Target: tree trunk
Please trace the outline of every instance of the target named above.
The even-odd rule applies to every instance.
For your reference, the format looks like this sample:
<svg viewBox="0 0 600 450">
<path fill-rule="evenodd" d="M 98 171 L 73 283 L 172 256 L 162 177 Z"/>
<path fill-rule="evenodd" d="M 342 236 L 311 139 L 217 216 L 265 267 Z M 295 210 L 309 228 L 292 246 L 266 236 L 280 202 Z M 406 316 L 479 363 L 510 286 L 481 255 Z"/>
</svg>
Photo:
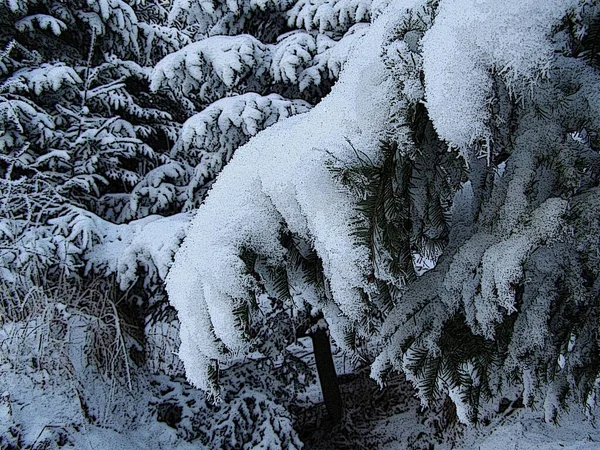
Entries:
<svg viewBox="0 0 600 450">
<path fill-rule="evenodd" d="M 318 375 L 326 407 L 330 417 L 335 422 L 340 422 L 343 415 L 343 407 L 338 380 L 332 356 L 329 337 L 326 330 L 318 326 L 316 330 L 310 334 L 312 341 Z"/>
</svg>

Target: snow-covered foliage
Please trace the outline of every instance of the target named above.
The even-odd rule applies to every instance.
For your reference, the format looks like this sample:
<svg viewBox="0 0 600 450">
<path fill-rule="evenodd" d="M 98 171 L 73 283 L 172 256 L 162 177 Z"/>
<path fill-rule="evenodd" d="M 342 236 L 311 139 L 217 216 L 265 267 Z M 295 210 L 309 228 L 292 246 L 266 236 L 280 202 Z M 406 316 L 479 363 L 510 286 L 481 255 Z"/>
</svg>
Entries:
<svg viewBox="0 0 600 450">
<path fill-rule="evenodd" d="M 179 137 L 174 147 L 174 155 L 184 156 L 191 165 L 198 165 L 206 158 L 212 158 L 212 163 L 205 164 L 205 168 L 211 171 L 212 177 L 206 175 L 207 180 L 211 178 L 221 170 L 224 161 L 231 159 L 234 150 L 260 131 L 287 117 L 308 111 L 311 107 L 308 103 L 298 100 L 287 100 L 276 94 L 263 97 L 254 93 L 250 93 L 242 95 L 225 98 L 213 103 L 201 112 L 193 116 L 183 124 Z M 216 157 L 210 154 L 216 152 Z"/>
<path fill-rule="evenodd" d="M 65 89 L 72 89 L 82 85 L 84 83 L 74 69 L 62 63 L 56 63 L 54 64 L 43 64 L 39 67 L 21 69 L 17 71 L 3 83 L 4 89 L 8 92 L 14 93 L 21 90 L 26 92 L 31 91 L 37 96 L 49 91 L 57 91 Z"/>
<path fill-rule="evenodd" d="M 120 426 L 153 416 L 173 430 L 162 442 L 169 449 L 173 435 L 212 447 L 299 448 L 297 405 L 303 388 L 313 382 L 308 365 L 298 357 L 297 339 L 311 338 L 325 405 L 334 421 L 342 418 L 330 391 L 339 391 L 338 379 L 321 372 L 331 336 L 336 350 L 371 366 L 372 376 L 383 385 L 400 371 L 414 385 L 423 404 L 442 405 L 465 423 L 491 412 L 503 396 L 521 397 L 526 407 L 538 407 L 552 421 L 569 402 L 593 408 L 600 393 L 600 345 L 598 341 L 599 240 L 600 4 L 597 0 L 460 0 L 284 0 L 280 1 L 0 0 L 0 372 L 11 374 L 0 381 L 0 446 L 36 446 L 36 428 L 43 443 L 64 442 L 63 432 L 91 424 Z M 27 423 L 3 387 L 20 379 L 36 393 L 50 380 L 44 370 L 68 380 L 63 428 L 51 432 Z M 179 379 L 185 370 L 190 381 L 224 403 L 210 406 Z M 111 392 L 124 402 L 139 387 L 144 401 L 118 407 Z"/>
<path fill-rule="evenodd" d="M 112 299 L 129 326 L 138 330 L 135 345 L 119 344 L 118 354 L 129 364 L 132 357 L 145 370 L 181 376 L 181 362 L 175 352 L 179 344 L 178 323 L 164 304 L 162 284 L 189 222 L 189 216 L 180 212 L 200 205 L 212 181 L 240 145 L 277 121 L 309 110 L 311 105 L 299 98 L 299 79 L 280 81 L 281 87 L 273 87 L 270 60 L 278 36 L 287 30 L 285 11 L 289 4 L 239 4 L 239 10 L 231 11 L 232 3 L 215 7 L 210 34 L 225 33 L 239 35 L 204 37 L 195 18 L 183 30 L 169 26 L 164 2 L 124 2 L 120 0 L 95 2 L 41 0 L 34 2 L 1 2 L 0 21 L 4 29 L 0 59 L 0 120 L 3 124 L 0 139 L 1 234 L 0 281 L 7 298 L 0 299 L 0 306 L 20 313 L 12 321 L 34 320 L 32 310 L 18 307 L 30 293 L 77 285 L 99 277 L 107 279 L 117 300 Z M 254 393 L 262 398 L 250 411 L 248 401 L 224 405 L 222 423 L 230 421 L 233 415 L 247 411 L 246 424 L 257 423 L 256 444 L 302 446 L 292 429 L 292 420 L 280 394 L 271 395 L 265 385 Z M 243 429 L 236 438 L 210 428 L 198 429 L 198 410 L 189 414 L 181 427 L 188 440 L 204 433 L 213 440 L 221 438 L 224 449 L 251 438 Z M 56 337 L 57 343 L 88 351 L 93 345 L 67 334 Z M 291 341 L 272 334 L 262 351 L 267 354 Z M 282 44 L 281 63 L 291 75 L 294 49 Z M 75 383 L 87 378 L 92 389 L 104 389 L 96 376 L 76 373 L 68 379 Z M 115 317 L 117 313 L 88 309 L 86 320 Z M 107 353 L 94 369 L 101 371 L 117 361 Z M 54 326 L 54 318 L 43 314 L 34 327 Z M 331 87 L 305 95 L 315 102 Z M 125 388 L 131 381 L 128 375 L 111 381 Z M 181 75 L 193 86 L 182 90 Z M 335 64 L 342 65 L 345 56 L 338 52 Z M 333 82 L 339 69 L 323 77 Z M 174 3 L 170 17 L 176 18 L 178 6 Z M 274 306 L 268 320 L 279 313 Z M 109 409 L 98 412 L 108 418 Z"/>
<path fill-rule="evenodd" d="M 270 74 L 276 82 L 292 84 L 300 82 L 300 87 L 307 84 L 304 80 L 298 79 L 301 73 L 311 66 L 317 50 L 316 40 L 311 34 L 299 31 L 295 31 L 281 37 L 274 49 L 272 56 L 271 55 L 272 63 L 270 69 Z"/>
<path fill-rule="evenodd" d="M 391 83 L 386 78 L 385 68 L 378 56 L 387 22 L 383 20 L 363 39 L 344 75 L 330 96 L 308 113 L 275 125 L 260 133 L 238 152 L 221 174 L 193 223 L 169 275 L 168 288 L 171 302 L 179 311 L 182 341 L 180 352 L 189 378 L 202 389 L 215 389 L 210 383 L 211 360 L 226 360 L 250 348 L 234 311 L 251 301 L 251 292 L 259 289 L 240 256 L 247 250 L 265 258 L 266 266 L 281 267 L 290 271 L 292 301 L 296 309 L 308 305 L 322 310 L 338 345 L 348 347 L 348 334 L 356 329 L 366 332 L 372 319 L 367 293 L 374 292 L 368 281 L 370 269 L 367 249 L 357 245 L 353 237 L 355 208 L 352 197 L 337 184 L 327 164 L 332 158 L 345 161 L 354 157 L 353 145 L 377 159 L 377 139 L 383 137 L 389 110 L 385 102 L 371 103 L 372 98 L 383 100 L 391 95 Z M 290 252 L 281 241 L 284 233 L 293 235 L 305 253 L 312 247 L 321 261 L 326 285 L 325 292 L 313 289 L 292 273 L 297 268 L 285 263 Z M 334 129 L 326 125 L 337 123 Z M 200 247 L 204 256 L 197 254 Z"/>
<path fill-rule="evenodd" d="M 131 204 L 135 218 L 150 213 L 170 214 L 183 208 L 190 209 L 199 205 L 215 177 L 231 157 L 234 151 L 250 137 L 279 120 L 307 110 L 309 106 L 305 101 L 316 102 L 331 88 L 357 39 L 364 34 L 367 24 L 363 23 L 350 28 L 346 34 L 328 30 L 321 33 L 293 30 L 286 32 L 284 13 L 294 5 L 286 3 L 225 3 L 221 4 L 174 2 L 170 14 L 170 20 L 184 25 L 193 42 L 163 58 L 152 70 L 150 87 L 153 92 L 165 94 L 182 107 L 187 117 L 171 154 L 173 160 L 153 170 L 134 188 Z M 267 36 L 274 30 L 280 30 L 275 35 Z"/>
<path fill-rule="evenodd" d="M 164 112 L 168 100 L 149 93 L 149 70 L 140 64 L 164 57 L 167 51 L 177 50 L 187 41 L 175 33 L 138 34 L 137 24 L 153 25 L 140 19 L 152 1 L 140 6 L 119 1 L 87 2 L 72 1 L 0 2 L 1 45 L 0 58 L 0 268 L 0 329 L 2 377 L 0 390 L 10 392 L 10 403 L 23 396 L 9 384 L 21 382 L 37 395 L 56 387 L 58 378 L 66 384 L 42 405 L 55 405 L 60 397 L 66 406 L 64 416 L 50 417 L 43 412 L 32 422 L 25 412 L 12 414 L 13 425 L 20 427 L 16 447 L 43 446 L 51 434 L 59 436 L 96 420 L 102 425 L 124 424 L 133 411 L 124 404 L 115 409 L 115 397 L 125 396 L 136 380 L 129 351 L 144 349 L 143 332 L 134 338 L 120 327 L 143 329 L 144 312 L 138 310 L 159 289 L 188 220 L 163 224 L 155 217 L 129 225 L 121 223 L 136 218 L 130 207 L 131 190 L 149 171 L 171 160 L 166 156 L 178 133 L 177 108 Z M 54 430 L 48 420 L 60 420 L 69 415 L 74 421 Z M 133 292 L 133 284 L 144 286 L 131 296 L 114 288 L 120 283 Z M 114 252 L 102 259 L 102 250 L 109 248 Z M 105 281 L 95 282 L 100 272 Z M 99 267 L 85 267 L 97 261 Z M 0 440 L 8 436 L 3 428 Z"/>
<path fill-rule="evenodd" d="M 317 1 L 307 0 L 299 0 L 289 11 L 287 15 L 289 24 L 298 28 L 303 28 L 308 31 L 317 30 L 322 34 L 331 31 L 340 35 L 347 31 L 353 25 L 360 22 L 369 22 L 371 15 L 372 0 L 321 0 Z"/>
<path fill-rule="evenodd" d="M 181 24 L 194 35 L 207 36 L 241 34 L 245 31 L 251 31 L 260 38 L 272 36 L 278 36 L 285 22 L 284 11 L 292 4 L 292 0 L 236 0 L 225 2 L 213 2 L 205 1 L 199 2 L 187 0 L 175 0 L 169 14 L 169 23 L 174 24 Z"/>
<path fill-rule="evenodd" d="M 302 100 L 289 101 L 274 93 L 264 97 L 254 93 L 248 93 L 243 95 L 224 98 L 211 104 L 201 112 L 189 118 L 182 126 L 179 137 L 173 149 L 173 158 L 182 159 L 194 169 L 187 187 L 188 191 L 185 196 L 187 200 L 186 209 L 196 204 L 197 200 L 205 197 L 197 192 L 205 189 L 232 157 L 235 150 L 259 132 L 282 119 L 310 110 L 310 105 Z"/>
<path fill-rule="evenodd" d="M 165 91 L 175 99 L 184 103 L 185 107 L 192 112 L 233 92 L 240 93 L 263 92 L 270 90 L 286 95 L 290 94 L 311 100 L 319 97 L 318 90 L 326 90 L 338 78 L 341 68 L 347 60 L 351 48 L 357 39 L 364 34 L 365 24 L 358 24 L 337 40 L 323 34 L 316 35 L 298 30 L 281 35 L 275 44 L 264 44 L 251 35 L 213 36 L 188 45 L 160 61 L 153 70 L 151 87 L 153 91 Z"/>
<path fill-rule="evenodd" d="M 427 110 L 438 133 L 470 159 L 470 181 L 454 198 L 449 243 L 436 267 L 402 292 L 382 331 L 380 342 L 383 349 L 373 365 L 373 375 L 379 379 L 390 368 L 403 371 L 417 386 L 424 404 L 445 391 L 456 404 L 460 420 L 468 422 L 485 414 L 484 402 L 495 399 L 511 383 L 521 387 L 526 404 L 544 406 L 547 420 L 554 420 L 570 394 L 583 405 L 595 389 L 598 367 L 591 347 L 584 348 L 590 337 L 587 320 L 573 319 L 577 315 L 595 314 L 593 286 L 585 281 L 589 251 L 567 228 L 583 226 L 572 208 L 579 203 L 578 196 L 597 185 L 597 153 L 589 140 L 573 138 L 573 132 L 581 132 L 583 124 L 594 122 L 592 85 L 598 86 L 598 79 L 573 50 L 577 37 L 560 27 L 573 11 L 574 2 L 516 3 L 497 10 L 493 2 L 478 2 L 467 12 L 455 2 L 441 2 L 436 19 L 423 38 L 422 54 Z M 558 331 L 571 322 L 570 331 Z M 575 78 L 582 88 L 572 88 Z M 572 168 L 586 166 L 585 173 Z M 480 14 L 498 21 L 480 19 Z M 458 50 L 458 45 L 475 46 Z"/>
<path fill-rule="evenodd" d="M 221 448 L 240 448 L 247 449 L 262 448 L 270 450 L 287 449 L 302 449 L 303 445 L 292 426 L 292 421 L 287 411 L 282 406 L 275 403 L 260 392 L 242 389 L 220 413 L 220 417 L 216 418 L 215 430 L 211 444 Z"/>
<path fill-rule="evenodd" d="M 116 280 L 124 292 L 137 282 L 140 276 L 144 277 L 143 286 L 149 290 L 158 285 L 164 280 L 175 253 L 189 223 L 189 214 L 181 214 L 167 218 L 159 216 L 150 216 L 124 224 L 114 224 L 84 210 L 72 206 L 69 211 L 59 217 L 50 220 L 55 235 L 63 237 L 74 253 L 80 254 L 85 262 L 85 271 L 100 274 L 105 277 L 116 276 Z"/>
<path fill-rule="evenodd" d="M 194 220 L 168 278 L 168 292 L 181 320 L 181 354 L 189 378 L 198 386 L 216 395 L 215 365 L 250 353 L 258 344 L 245 317 L 238 313 L 269 288 L 269 274 L 285 272 L 284 292 L 274 294 L 289 305 L 291 317 L 306 304 L 321 311 L 338 346 L 356 351 L 392 306 L 375 343 L 373 373 L 382 383 L 389 368 L 402 371 L 414 382 L 424 403 L 445 394 L 455 403 L 460 421 L 476 420 L 484 411 L 484 402 L 497 399 L 507 384 L 521 390 L 527 405 L 544 405 L 547 420 L 553 420 L 569 394 L 583 405 L 594 392 L 600 368 L 594 356 L 597 345 L 589 327 L 596 314 L 597 255 L 578 228 L 590 229 L 580 202 L 594 202 L 599 173 L 596 136 L 598 79 L 594 57 L 595 27 L 598 5 L 594 2 L 474 2 L 412 0 L 373 5 L 374 24 L 354 36 L 349 60 L 331 94 L 306 114 L 274 126 L 252 138 L 224 169 Z M 317 61 L 320 35 L 294 31 L 276 43 L 270 74 L 279 81 L 305 83 L 309 60 Z M 352 21 L 367 20 L 371 5 L 305 2 L 294 5 L 295 17 L 308 30 L 330 30 L 346 24 L 335 12 L 353 10 Z M 320 262 L 323 280 L 309 281 L 292 256 L 298 251 L 305 260 L 313 251 Z M 261 261 L 247 264 L 248 251 Z M 288 49 L 295 59 L 279 56 Z M 429 259 L 427 270 L 419 266 Z"/>
<path fill-rule="evenodd" d="M 3 2 L 1 6 L 5 17 L 14 19 L 14 26 L 18 31 L 34 35 L 40 31 L 47 31 L 56 36 L 63 35 L 65 31 L 77 32 L 76 28 L 81 27 L 91 32 L 92 40 L 97 39 L 106 51 L 115 52 L 121 56 L 132 55 L 137 55 L 139 51 L 137 28 L 138 21 L 134 10 L 127 2 L 120 0 L 106 0 L 95 2 L 74 1 L 70 2 L 61 2 L 50 0 L 42 1 L 11 1 Z M 28 14 L 31 9 L 34 14 Z M 85 40 L 89 42 L 90 36 Z"/>
<path fill-rule="evenodd" d="M 493 98 L 493 72 L 499 76 L 514 95 L 525 95 L 530 84 L 546 75 L 552 64 L 555 49 L 549 37 L 553 29 L 572 8 L 578 4 L 577 0 L 564 1 L 560 0 L 543 2 L 531 1 L 511 1 L 502 3 L 465 1 L 441 1 L 435 25 L 423 40 L 423 69 L 425 76 L 426 98 L 431 117 L 440 136 L 452 145 L 465 148 L 474 141 L 492 139 L 490 127 L 491 115 L 488 105 Z"/>
<path fill-rule="evenodd" d="M 3 131 L 0 138 L 2 209 L 3 248 L 2 280 L 20 280 L 16 285 L 26 290 L 33 285 L 68 281 L 82 275 L 82 254 L 99 241 L 98 236 L 83 243 L 61 224 L 97 214 L 118 223 L 135 217 L 129 206 L 131 189 L 153 168 L 168 161 L 165 145 L 156 145 L 160 138 L 175 141 L 177 127 L 169 113 L 154 107 L 148 99 L 148 70 L 135 62 L 121 60 L 120 56 L 136 56 L 143 47 L 137 39 L 137 23 L 136 12 L 130 5 L 119 0 L 92 3 L 43 1 L 39 2 L 7 2 L 0 6 L 5 36 L 12 37 L 1 54 L 0 119 Z M 156 36 L 147 44 L 160 47 L 161 38 Z M 177 43 L 169 42 L 164 48 L 174 48 Z"/>
<path fill-rule="evenodd" d="M 249 35 L 237 36 L 214 36 L 188 45 L 181 50 L 167 56 L 157 64 L 153 72 L 151 87 L 154 91 L 161 89 L 168 89 L 174 97 L 179 99 L 196 98 L 203 103 L 212 102 L 235 89 L 239 89 L 241 84 L 252 86 L 252 78 L 260 79 L 265 73 L 260 68 L 265 57 L 266 48 L 260 41 Z"/>
</svg>

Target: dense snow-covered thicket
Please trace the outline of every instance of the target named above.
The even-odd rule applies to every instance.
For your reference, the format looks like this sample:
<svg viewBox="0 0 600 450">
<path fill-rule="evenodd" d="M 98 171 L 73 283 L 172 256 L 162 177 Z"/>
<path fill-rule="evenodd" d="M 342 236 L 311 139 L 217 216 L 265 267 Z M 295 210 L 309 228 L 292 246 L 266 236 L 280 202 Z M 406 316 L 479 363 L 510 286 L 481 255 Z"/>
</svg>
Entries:
<svg viewBox="0 0 600 450">
<path fill-rule="evenodd" d="M 596 55 L 598 4 L 594 1 L 457 1 L 397 0 L 373 9 L 373 23 L 355 42 L 348 61 L 330 95 L 309 112 L 269 128 L 240 149 L 219 177 L 197 214 L 167 279 L 169 297 L 181 317 L 181 355 L 190 381 L 213 394 L 218 393 L 216 367 L 247 355 L 264 356 L 265 337 L 254 332 L 268 325 L 274 307 L 284 311 L 293 325 L 307 328 L 307 316 L 322 315 L 337 346 L 373 361 L 373 376 L 383 383 L 389 370 L 403 371 L 414 383 L 424 403 L 449 395 L 462 422 L 474 421 L 485 412 L 484 403 L 506 395 L 508 387 L 524 397 L 526 406 L 543 405 L 548 420 L 555 419 L 561 407 L 574 398 L 580 405 L 593 404 L 600 372 L 596 326 L 598 311 L 597 221 L 594 211 L 600 165 L 597 146 L 599 82 Z M 309 21 L 322 29 L 343 23 L 325 1 Z M 306 273 L 307 260 L 317 261 Z"/>
<path fill-rule="evenodd" d="M 582 210 L 591 207 L 598 180 L 598 155 L 594 139 L 587 138 L 597 130 L 597 69 L 589 64 L 589 42 L 581 38 L 596 17 L 598 6 L 590 2 L 508 3 L 498 10 L 484 2 L 473 5 L 465 21 L 464 3 L 442 2 L 434 24 L 423 38 L 423 68 L 425 75 L 425 98 L 432 122 L 441 137 L 470 157 L 470 181 L 455 197 L 450 241 L 437 267 L 403 293 L 385 326 L 381 341 L 384 347 L 373 368 L 378 377 L 389 366 L 405 371 L 419 388 L 424 402 L 445 391 L 455 400 L 462 421 L 475 420 L 480 414 L 480 403 L 497 397 L 512 383 L 522 390 L 526 405 L 543 405 L 547 420 L 555 419 L 559 409 L 572 399 L 584 404 L 594 397 L 598 372 L 594 326 L 598 292 L 595 248 L 582 235 L 596 232 L 596 224 L 582 215 Z M 465 35 L 482 36 L 476 51 L 444 51 L 446 45 L 463 45 Z M 469 78 L 453 55 L 458 53 L 470 59 Z M 507 41 L 506 23 L 516 24 Z M 486 156 L 486 164 L 472 159 L 474 155 Z M 481 29 L 481 16 L 491 19 Z M 458 85 L 458 80 L 471 80 L 475 81 Z"/>
<path fill-rule="evenodd" d="M 293 3 L 203 6 L 198 14 L 176 1 L 169 9 L 158 2 L 47 2 L 9 2 L 2 4 L 2 37 L 0 106 L 4 132 L 1 138 L 3 189 L 7 191 L 3 224 L 12 249 L 2 266 L 3 273 L 17 276 L 30 256 L 17 241 L 39 233 L 39 241 L 48 243 L 35 250 L 51 267 L 67 266 L 70 274 L 86 264 L 87 253 L 96 243 L 109 244 L 115 233 L 107 229 L 96 228 L 93 240 L 84 238 L 83 224 L 89 218 L 98 227 L 97 217 L 119 225 L 154 214 L 170 216 L 199 206 L 211 182 L 239 146 L 259 131 L 286 117 L 303 112 L 324 95 L 337 77 L 351 43 L 362 33 L 357 29 L 347 30 L 364 16 L 345 20 L 345 29 L 316 33 L 311 27 L 295 30 Z M 119 266 L 105 260 L 99 269 Z M 267 27 L 277 34 L 268 38 L 263 32 Z M 33 199 L 24 206 L 19 203 L 23 196 Z M 155 268 L 158 275 L 164 273 L 167 265 Z M 36 226 L 30 226 L 29 215 L 35 218 Z M 341 30 L 348 35 L 344 40 L 337 32 Z M 262 13 L 251 18 L 251 10 Z M 153 279 L 157 287 L 162 278 Z"/>
<path fill-rule="evenodd" d="M 182 376 L 181 363 L 175 354 L 178 346 L 178 322 L 165 299 L 163 281 L 189 223 L 189 211 L 201 204 L 212 182 L 237 149 L 257 133 L 284 118 L 306 112 L 328 92 L 345 64 L 350 47 L 363 35 L 368 15 L 358 1 L 336 9 L 341 24 L 329 28 L 308 24 L 306 7 L 290 2 L 254 3 L 199 3 L 114 0 L 104 1 L 0 1 L 0 192 L 0 284 L 2 288 L 0 329 L 14 327 L 28 334 L 28 325 L 54 327 L 51 309 L 34 307 L 32 297 L 49 306 L 59 300 L 70 317 L 85 316 L 90 322 L 112 318 L 108 328 L 121 326 L 123 341 L 115 348 L 101 349 L 103 341 L 72 340 L 71 333 L 49 334 L 54 343 L 79 346 L 81 355 L 104 350 L 105 358 L 89 370 L 105 373 L 107 364 L 135 365 L 137 371 Z M 272 420 L 264 421 L 261 429 L 285 440 L 291 423 L 284 398 L 260 400 L 251 407 L 272 411 Z M 98 302 L 87 288 L 101 285 L 114 309 L 108 315 L 93 306 Z M 225 433 L 194 422 L 186 430 L 188 439 Z M 81 288 L 84 301 L 54 299 L 55 293 Z M 223 417 L 242 414 L 251 404 L 243 401 L 224 407 Z M 69 383 L 78 383 L 87 376 L 77 372 L 68 377 Z M 124 377 L 108 377 L 109 387 L 123 382 Z M 249 413 L 247 420 L 259 424 L 263 418 Z M 224 437 L 224 445 L 235 446 L 236 438 Z M 24 347 L 22 360 L 15 368 L 29 357 Z M 102 383 L 90 375 L 91 385 Z M 85 419 L 94 423 L 95 413 Z"/>
<path fill-rule="evenodd" d="M 144 87 L 148 79 L 148 70 L 140 64 L 145 60 L 151 64 L 150 52 L 167 51 L 180 46 L 185 39 L 174 42 L 177 32 L 164 42 L 161 34 L 153 31 L 151 36 L 146 36 L 165 13 L 158 5 L 149 4 L 135 8 L 121 1 L 95 3 L 46 1 L 29 3 L 24 1 L 2 3 L 2 50 L 0 66 L 1 85 L 0 92 L 2 135 L 0 171 L 2 175 L 2 236 L 5 249 L 2 260 L 3 280 L 19 279 L 17 283 L 25 292 L 34 284 L 56 282 L 63 274 L 74 279 L 82 265 L 83 252 L 106 237 L 102 229 L 92 237 L 80 227 L 85 217 L 99 217 L 119 223 L 135 218 L 129 206 L 128 192 L 153 168 L 165 163 L 168 158 L 163 140 L 175 138 L 178 126 L 172 119 L 172 114 L 153 106 Z"/>
<path fill-rule="evenodd" d="M 600 161 L 598 153 L 600 3 L 596 0 L 287 0 L 251 1 L 25 0 L 0 2 L 0 363 L 0 392 L 20 379 L 37 393 L 63 377 L 65 401 L 73 419 L 62 430 L 93 424 L 123 429 L 135 421 L 155 417 L 175 429 L 160 442 L 167 447 L 179 438 L 219 447 L 301 447 L 294 408 L 315 379 L 297 340 L 311 337 L 324 401 L 333 420 L 340 420 L 342 404 L 328 340 L 356 364 L 368 364 L 382 387 L 398 371 L 413 383 L 423 404 L 454 405 L 461 422 L 480 419 L 503 397 L 521 397 L 527 407 L 540 407 L 551 421 L 569 401 L 592 408 L 596 403 L 600 366 L 598 337 Z M 0 445 L 35 445 L 35 430 L 11 406 L 26 390 L 0 395 Z M 189 380 L 223 403 L 211 406 L 184 384 L 182 362 Z M 63 432 L 41 430 L 45 441 L 64 440 Z M 145 391 L 135 407 L 130 389 Z"/>
</svg>

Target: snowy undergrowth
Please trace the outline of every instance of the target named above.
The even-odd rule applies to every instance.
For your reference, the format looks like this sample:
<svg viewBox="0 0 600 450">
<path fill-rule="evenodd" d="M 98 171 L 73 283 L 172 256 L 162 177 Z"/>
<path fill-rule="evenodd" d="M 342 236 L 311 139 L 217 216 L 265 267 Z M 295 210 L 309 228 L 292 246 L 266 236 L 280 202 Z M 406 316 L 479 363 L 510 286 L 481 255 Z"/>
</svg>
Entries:
<svg viewBox="0 0 600 450">
<path fill-rule="evenodd" d="M 3 449 L 42 448 L 110 449 L 115 448 L 202 448 L 202 442 L 188 443 L 207 433 L 201 429 L 209 412 L 202 393 L 190 388 L 181 377 L 181 370 L 171 362 L 170 376 L 160 374 L 168 371 L 169 361 L 146 362 L 142 357 L 144 344 L 155 350 L 161 349 L 158 342 L 139 342 L 134 324 L 126 322 L 122 301 L 114 284 L 101 280 L 85 289 L 63 284 L 63 288 L 31 290 L 26 298 L 13 298 L 12 309 L 2 311 L 0 329 L 0 445 Z M 174 345 L 170 343 L 161 348 L 172 352 Z M 7 307 L 8 299 L 4 298 L 0 305 Z M 149 351 L 148 358 L 153 360 L 153 352 Z"/>
<path fill-rule="evenodd" d="M 135 391 L 126 391 L 123 386 L 116 387 L 96 376 L 87 376 L 77 379 L 61 374 L 41 371 L 34 367 L 16 369 L 5 363 L 1 363 L 3 374 L 0 380 L 0 443 L 3 449 L 42 448 L 67 448 L 92 450 L 127 449 L 193 449 L 204 448 L 199 442 L 190 443 L 195 434 L 187 434 L 183 422 L 177 429 L 157 419 L 157 410 L 162 401 L 161 392 L 150 380 L 139 379 L 135 384 Z M 106 413 L 104 420 L 88 416 L 97 412 Z M 197 416 L 197 412 L 193 412 L 183 419 L 188 420 L 189 432 L 193 433 L 189 417 Z M 181 396 L 172 403 L 187 401 L 190 397 Z M 179 386 L 176 381 L 161 386 Z"/>
<path fill-rule="evenodd" d="M 2 365 L 1 390 L 8 409 L 6 419 L 14 431 L 1 430 L 2 437 L 13 435 L 17 443 L 16 448 L 37 445 L 39 440 L 52 439 L 56 433 L 65 435 L 56 437 L 59 441 L 92 420 L 102 426 L 115 426 L 133 412 L 119 405 L 118 412 L 114 410 L 115 400 L 123 395 L 135 382 L 128 353 L 132 340 L 124 331 L 111 290 L 107 284 L 99 283 L 87 289 L 67 288 L 52 290 L 41 288 L 31 289 L 23 299 L 15 296 L 2 299 L 3 319 L 0 331 L 0 361 Z"/>
</svg>

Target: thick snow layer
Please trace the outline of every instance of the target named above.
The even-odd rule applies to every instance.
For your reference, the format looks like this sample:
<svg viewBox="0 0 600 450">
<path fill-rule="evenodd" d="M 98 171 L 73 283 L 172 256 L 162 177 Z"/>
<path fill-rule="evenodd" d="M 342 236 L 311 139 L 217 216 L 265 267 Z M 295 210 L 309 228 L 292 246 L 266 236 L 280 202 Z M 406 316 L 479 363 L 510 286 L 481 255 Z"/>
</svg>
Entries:
<svg viewBox="0 0 600 450">
<path fill-rule="evenodd" d="M 552 27 L 559 22 L 569 9 L 577 5 L 578 0 L 508 0 L 500 2 L 493 0 L 446 0 L 441 2 L 435 24 L 426 34 L 423 40 L 423 63 L 428 111 L 439 135 L 453 145 L 464 149 L 475 140 L 492 138 L 488 127 L 491 118 L 488 106 L 493 96 L 493 72 L 498 74 L 514 87 L 524 82 L 534 82 L 540 73 L 545 73 L 552 64 L 554 48 L 549 38 Z"/>
<path fill-rule="evenodd" d="M 232 156 L 236 148 L 250 137 L 255 135 L 260 131 L 272 125 L 283 118 L 308 111 L 311 105 L 301 100 L 288 100 L 277 94 L 262 96 L 256 93 L 248 93 L 241 95 L 223 98 L 211 104 L 201 112 L 190 117 L 183 125 L 173 151 L 174 156 L 180 155 L 198 167 L 200 180 L 196 183 L 203 185 L 217 175 Z"/>
<path fill-rule="evenodd" d="M 354 199 L 334 181 L 326 164 L 333 159 L 348 161 L 355 156 L 350 143 L 374 160 L 378 158 L 379 139 L 383 137 L 390 112 L 390 100 L 394 89 L 380 56 L 390 19 L 400 21 L 405 10 L 423 2 L 405 1 L 398 4 L 373 25 L 367 33 L 358 39 L 353 53 L 332 93 L 311 111 L 283 121 L 258 134 L 246 145 L 240 148 L 216 181 L 204 205 L 199 210 L 166 281 L 171 303 L 177 308 L 181 323 L 181 346 L 179 355 L 185 364 L 188 378 L 199 387 L 208 389 L 208 360 L 226 358 L 223 345 L 234 355 L 247 350 L 234 311 L 236 306 L 245 301 L 254 282 L 238 255 L 245 248 L 267 257 L 271 264 L 282 264 L 285 252 L 279 241 L 279 233 L 284 225 L 292 232 L 311 244 L 322 260 L 324 273 L 329 282 L 334 302 L 324 311 L 334 338 L 342 345 L 343 328 L 349 322 L 361 322 L 368 309 L 361 291 L 370 289 L 367 279 L 369 272 L 368 249 L 355 243 L 353 221 L 356 213 Z M 306 299 L 316 305 L 318 299 Z"/>
</svg>

